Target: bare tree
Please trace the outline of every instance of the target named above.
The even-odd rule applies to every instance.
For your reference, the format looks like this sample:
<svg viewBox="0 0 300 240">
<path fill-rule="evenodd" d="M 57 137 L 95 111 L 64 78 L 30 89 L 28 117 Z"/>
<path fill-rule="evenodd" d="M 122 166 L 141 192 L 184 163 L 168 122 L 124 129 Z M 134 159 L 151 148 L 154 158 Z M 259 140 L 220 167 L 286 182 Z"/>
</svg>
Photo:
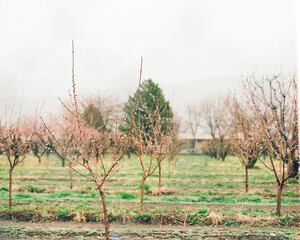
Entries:
<svg viewBox="0 0 300 240">
<path fill-rule="evenodd" d="M 202 118 L 203 117 L 202 112 L 203 114 L 201 107 L 197 104 L 189 104 L 188 106 L 187 104 L 185 108 L 186 112 L 186 118 L 185 122 L 186 126 L 191 133 L 193 137 L 193 143 L 192 141 L 193 146 L 192 146 L 194 150 L 195 146 L 195 143 L 197 134 L 201 126 Z"/>
<path fill-rule="evenodd" d="M 38 162 L 41 163 L 41 159 L 43 155 L 47 152 L 47 147 L 46 149 L 40 138 L 40 131 L 39 127 L 37 127 L 35 133 L 32 138 L 30 146 L 31 152 L 32 152 L 34 156 L 38 158 Z"/>
<path fill-rule="evenodd" d="M 168 161 L 168 165 L 169 171 L 168 176 L 170 179 L 171 173 L 171 163 L 175 164 L 177 158 L 184 144 L 184 142 L 183 142 L 178 139 L 178 135 L 180 127 L 180 122 L 179 118 L 176 117 L 176 115 L 174 115 L 174 125 L 171 134 L 170 133 L 171 138 L 171 142 L 167 157 Z"/>
<path fill-rule="evenodd" d="M 154 173 L 156 169 L 160 166 L 162 162 L 166 157 L 168 155 L 172 139 L 171 140 L 172 120 L 173 119 L 169 118 L 168 119 L 160 117 L 161 111 L 158 107 L 154 113 L 151 109 L 147 109 L 146 105 L 142 105 L 139 110 L 139 112 L 143 112 L 146 116 L 149 121 L 148 129 L 145 132 L 145 128 L 141 121 L 134 122 L 133 129 L 133 133 L 132 137 L 138 154 L 139 160 L 143 175 L 142 180 L 141 186 L 140 211 L 141 213 L 143 210 L 143 206 L 145 183 L 146 179 Z M 163 124 L 168 127 L 162 132 L 162 129 Z"/>
<path fill-rule="evenodd" d="M 67 165 L 69 173 L 70 183 L 70 189 L 74 188 L 73 187 L 73 181 L 72 168 L 74 168 L 79 160 L 80 156 L 80 147 L 79 143 L 77 139 L 78 139 L 77 127 L 74 122 L 76 122 L 75 115 L 69 114 L 66 110 L 66 114 L 63 119 L 56 118 L 50 120 L 47 124 L 47 128 L 52 132 L 50 133 L 56 137 L 54 142 L 50 140 L 45 143 L 46 149 L 52 152 L 57 158 L 61 160 L 62 164 L 62 167 L 65 167 Z M 88 135 L 85 133 L 90 129 L 87 127 L 85 125 L 82 131 L 85 139 L 88 139 Z M 77 161 L 73 161 L 75 157 Z M 95 129 L 92 130 L 96 131 Z"/>
<path fill-rule="evenodd" d="M 299 164 L 298 116 L 297 83 L 296 75 L 288 76 L 281 73 L 271 76 L 263 76 L 259 77 L 254 73 L 243 81 L 244 88 L 248 98 L 252 110 L 255 117 L 255 125 L 258 126 L 264 142 L 266 144 L 269 157 L 269 163 L 262 162 L 266 168 L 273 172 L 278 186 L 277 195 L 277 215 L 280 216 L 281 212 L 281 198 L 284 187 L 291 181 L 299 176 L 298 170 Z"/>
<path fill-rule="evenodd" d="M 248 192 L 248 172 L 249 168 L 252 168 L 263 151 L 264 149 L 261 139 L 261 135 L 258 130 L 253 117 L 248 110 L 246 106 L 242 105 L 235 97 L 228 97 L 227 101 L 227 105 L 232 117 L 232 124 L 230 134 L 230 141 L 232 146 L 232 150 L 234 154 L 238 157 L 242 165 L 245 169 L 245 191 Z"/>
<path fill-rule="evenodd" d="M 217 100 L 207 101 L 203 101 L 202 106 L 203 116 L 206 127 L 206 131 L 211 135 L 212 139 L 212 143 L 207 146 L 214 148 L 209 150 L 210 151 L 215 152 L 217 159 L 221 159 L 224 161 L 230 151 L 230 143 L 227 138 L 228 138 L 229 126 L 229 113 L 227 110 L 225 100 L 223 97 L 219 97 Z"/>
<path fill-rule="evenodd" d="M 103 210 L 105 229 L 105 238 L 108 240 L 110 235 L 109 228 L 109 224 L 107 206 L 103 186 L 108 179 L 119 171 L 121 168 L 120 162 L 128 146 L 131 136 L 133 119 L 131 122 L 129 131 L 125 134 L 121 134 L 118 130 L 119 129 L 118 122 L 115 122 L 114 137 L 114 146 L 112 146 L 111 161 L 106 161 L 101 155 L 99 163 L 93 162 L 91 151 L 92 151 L 89 145 L 90 141 L 90 136 L 86 132 L 86 126 L 79 111 L 78 103 L 75 84 L 74 69 L 74 44 L 72 40 L 72 94 L 71 92 L 72 103 L 71 108 L 66 107 L 71 117 L 65 117 L 65 120 L 70 123 L 74 128 L 73 149 L 78 149 L 80 157 L 85 160 L 83 162 L 65 149 L 64 148 L 56 137 L 47 126 L 45 123 L 45 125 L 52 137 L 58 145 L 61 148 L 65 151 L 70 159 L 77 164 L 78 167 L 69 166 L 72 170 L 81 176 L 95 183 L 97 189 L 101 197 Z M 142 59 L 141 61 L 140 76 L 139 85 L 140 85 L 142 70 Z"/>
<path fill-rule="evenodd" d="M 12 208 L 12 179 L 13 171 L 17 165 L 24 161 L 27 155 L 30 150 L 30 146 L 33 135 L 34 135 L 37 122 L 37 113 L 33 120 L 29 120 L 25 122 L 24 117 L 21 115 L 22 103 L 19 112 L 17 113 L 14 112 L 14 108 L 12 108 L 10 116 L 6 113 L 4 120 L 0 120 L 0 143 L 3 150 L 9 163 L 10 170 L 9 171 L 9 208 Z M 15 117 L 13 116 L 17 116 L 17 120 Z"/>
</svg>

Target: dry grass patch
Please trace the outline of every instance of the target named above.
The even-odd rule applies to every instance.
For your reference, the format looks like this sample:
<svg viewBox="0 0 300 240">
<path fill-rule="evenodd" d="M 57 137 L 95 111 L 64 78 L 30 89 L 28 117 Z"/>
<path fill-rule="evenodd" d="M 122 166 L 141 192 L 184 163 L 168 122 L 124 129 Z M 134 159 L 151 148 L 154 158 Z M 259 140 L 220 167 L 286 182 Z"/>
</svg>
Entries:
<svg viewBox="0 0 300 240">
<path fill-rule="evenodd" d="M 172 187 L 163 186 L 160 190 L 158 188 L 154 188 L 154 190 L 152 190 L 152 196 L 165 195 L 174 195 L 176 193 L 176 189 Z"/>
<path fill-rule="evenodd" d="M 84 215 L 84 211 L 82 214 L 77 212 L 73 219 L 73 221 L 78 222 L 86 222 L 86 217 Z"/>
<path fill-rule="evenodd" d="M 212 222 L 212 224 L 218 225 L 222 225 L 222 221 L 223 217 L 222 215 L 212 212 L 211 212 L 207 218 L 209 218 Z"/>
</svg>

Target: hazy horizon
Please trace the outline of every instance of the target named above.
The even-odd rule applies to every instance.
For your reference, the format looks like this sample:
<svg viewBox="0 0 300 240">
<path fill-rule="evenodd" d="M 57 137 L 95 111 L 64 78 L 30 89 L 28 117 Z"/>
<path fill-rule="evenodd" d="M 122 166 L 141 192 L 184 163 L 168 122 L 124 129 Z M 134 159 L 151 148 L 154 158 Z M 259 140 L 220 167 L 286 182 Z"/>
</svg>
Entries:
<svg viewBox="0 0 300 240">
<path fill-rule="evenodd" d="M 169 101 L 173 103 L 174 110 L 182 113 L 185 105 L 222 94 L 236 87 L 242 75 L 256 67 L 267 74 L 280 70 L 295 71 L 297 67 L 297 44 L 298 22 L 297 17 L 298 7 L 295 1 L 268 0 L 262 1 L 215 0 L 211 1 L 91 1 L 10 1 L 0 0 L 0 82 L 0 111 L 3 112 L 5 105 L 11 105 L 14 98 L 18 102 L 23 94 L 24 100 L 24 111 L 33 112 L 34 103 L 41 102 L 47 96 L 44 112 L 53 112 L 60 108 L 58 97 L 67 98 L 71 83 L 71 40 L 75 40 L 75 76 L 78 94 L 86 94 L 98 91 L 116 95 L 123 101 L 134 92 L 138 84 L 140 61 L 142 55 L 144 59 L 143 70 L 143 79 L 151 79 L 160 85 Z"/>
</svg>

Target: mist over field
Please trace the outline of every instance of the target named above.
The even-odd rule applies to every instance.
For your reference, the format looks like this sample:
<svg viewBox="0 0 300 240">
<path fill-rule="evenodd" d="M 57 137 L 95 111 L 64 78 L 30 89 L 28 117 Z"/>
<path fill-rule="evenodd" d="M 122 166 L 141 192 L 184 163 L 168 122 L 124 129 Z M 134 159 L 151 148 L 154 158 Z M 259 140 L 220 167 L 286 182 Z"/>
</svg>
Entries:
<svg viewBox="0 0 300 240">
<path fill-rule="evenodd" d="M 68 91 L 71 87 L 71 40 L 75 39 L 76 49 L 75 73 L 79 93 L 87 93 L 99 91 L 117 95 L 125 102 L 130 94 L 135 91 L 138 83 L 139 59 L 144 56 L 143 79 L 152 79 L 162 87 L 168 100 L 173 101 L 173 108 L 184 114 L 184 105 L 222 94 L 235 88 L 242 76 L 258 67 L 262 72 L 272 74 L 282 68 L 293 72 L 296 66 L 297 40 L 296 1 L 227 1 L 153 1 L 149 2 L 145 1 L 85 1 L 9 1 L 1 0 L 0 5 L 0 79 L 1 83 L 0 94 L 1 111 L 15 98 L 20 101 L 22 94 L 24 101 L 24 110 L 34 112 L 33 104 L 47 97 L 47 102 L 43 111 L 54 111 L 61 105 L 57 97 L 68 98 Z"/>
</svg>

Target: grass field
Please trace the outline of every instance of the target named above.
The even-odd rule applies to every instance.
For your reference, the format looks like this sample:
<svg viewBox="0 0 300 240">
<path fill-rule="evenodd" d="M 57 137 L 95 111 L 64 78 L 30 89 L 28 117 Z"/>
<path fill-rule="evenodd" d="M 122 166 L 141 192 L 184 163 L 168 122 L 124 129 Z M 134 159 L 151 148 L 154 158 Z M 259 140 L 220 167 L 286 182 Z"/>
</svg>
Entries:
<svg viewBox="0 0 300 240">
<path fill-rule="evenodd" d="M 232 157 L 223 162 L 212 159 L 206 156 L 195 156 L 179 156 L 169 179 L 167 161 L 163 165 L 162 192 L 160 196 L 157 190 L 158 178 L 156 174 L 152 175 L 147 181 L 143 213 L 138 212 L 140 185 L 142 176 L 138 161 L 133 157 L 124 161 L 124 167 L 106 183 L 104 188 L 109 210 L 109 218 L 112 223 L 111 229 L 114 236 L 122 236 L 126 239 L 139 239 L 143 238 L 158 239 L 296 239 L 300 213 L 299 208 L 299 196 L 298 183 L 294 181 L 284 189 L 282 203 L 282 217 L 276 217 L 276 184 L 271 172 L 265 169 L 259 161 L 249 173 L 249 194 L 244 193 L 244 171 L 238 159 Z M 104 231 L 102 223 L 102 210 L 98 192 L 94 188 L 94 184 L 73 173 L 74 187 L 70 191 L 69 173 L 67 167 L 60 167 L 60 162 L 54 157 L 50 157 L 49 167 L 43 163 L 39 164 L 37 159 L 31 156 L 27 157 L 26 162 L 15 169 L 13 175 L 13 210 L 8 209 L 8 166 L 4 156 L 0 156 L 0 239 L 7 239 L 39 238 L 46 239 L 100 239 Z"/>
</svg>

